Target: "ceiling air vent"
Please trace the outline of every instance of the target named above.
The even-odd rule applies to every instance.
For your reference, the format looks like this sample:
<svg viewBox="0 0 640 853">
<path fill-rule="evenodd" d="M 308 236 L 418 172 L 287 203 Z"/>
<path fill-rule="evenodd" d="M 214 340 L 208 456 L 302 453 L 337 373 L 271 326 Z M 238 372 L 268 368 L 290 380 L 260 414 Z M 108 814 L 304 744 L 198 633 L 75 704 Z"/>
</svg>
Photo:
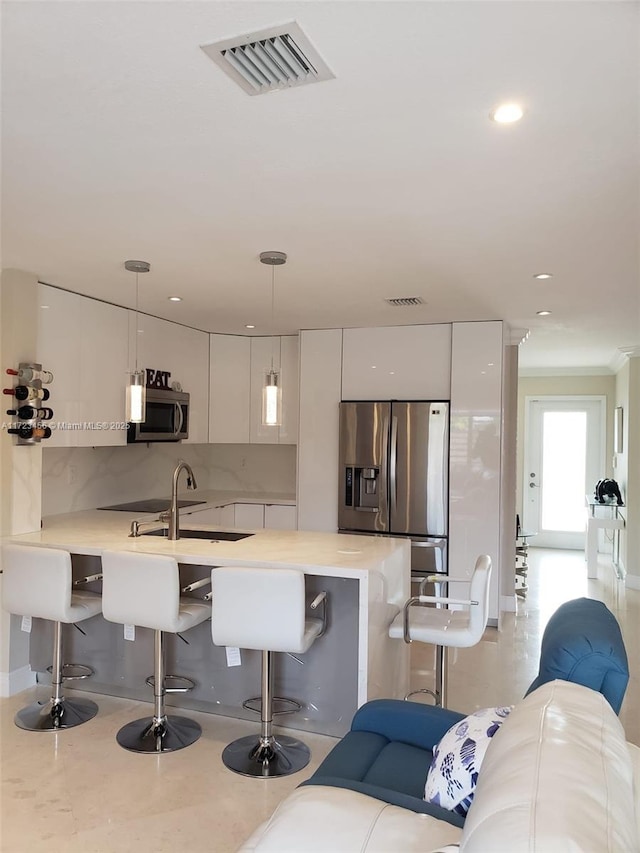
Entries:
<svg viewBox="0 0 640 853">
<path fill-rule="evenodd" d="M 331 79 L 335 77 L 296 22 L 286 24 L 251 34 L 201 46 L 202 50 L 251 96 Z"/>
<path fill-rule="evenodd" d="M 424 304 L 424 300 L 420 297 L 404 297 L 402 298 L 390 298 L 384 300 L 390 305 L 396 307 L 402 307 L 415 306 L 419 305 Z"/>
</svg>

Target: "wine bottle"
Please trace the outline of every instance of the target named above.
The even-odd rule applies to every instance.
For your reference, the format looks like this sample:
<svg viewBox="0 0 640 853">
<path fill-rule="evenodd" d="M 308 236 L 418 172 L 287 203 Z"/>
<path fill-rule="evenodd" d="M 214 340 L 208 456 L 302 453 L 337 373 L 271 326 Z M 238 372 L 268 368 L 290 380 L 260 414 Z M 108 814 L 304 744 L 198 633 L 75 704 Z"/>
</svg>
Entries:
<svg viewBox="0 0 640 853">
<path fill-rule="evenodd" d="M 26 382 L 30 382 L 36 380 L 40 380 L 43 384 L 48 384 L 52 382 L 54 377 L 52 371 L 40 370 L 30 367 L 14 369 L 7 369 L 6 374 L 18 376 L 19 380 Z"/>
<path fill-rule="evenodd" d="M 52 433 L 51 429 L 48 427 L 33 427 L 26 424 L 21 424 L 17 427 L 8 429 L 7 432 L 11 434 L 15 434 L 24 439 L 29 439 L 33 438 L 46 439 L 50 437 Z"/>
<path fill-rule="evenodd" d="M 22 401 L 41 400 L 46 401 L 50 398 L 50 393 L 48 389 L 40 389 L 24 385 L 19 385 L 11 389 L 3 389 L 3 393 L 7 395 L 14 395 L 18 400 Z"/>
<path fill-rule="evenodd" d="M 15 415 L 22 420 L 31 420 L 35 419 L 42 420 L 50 420 L 53 416 L 53 410 L 47 407 L 43 408 L 36 408 L 25 405 L 27 406 L 22 406 L 17 409 L 6 410 L 6 413 L 10 415 Z"/>
</svg>

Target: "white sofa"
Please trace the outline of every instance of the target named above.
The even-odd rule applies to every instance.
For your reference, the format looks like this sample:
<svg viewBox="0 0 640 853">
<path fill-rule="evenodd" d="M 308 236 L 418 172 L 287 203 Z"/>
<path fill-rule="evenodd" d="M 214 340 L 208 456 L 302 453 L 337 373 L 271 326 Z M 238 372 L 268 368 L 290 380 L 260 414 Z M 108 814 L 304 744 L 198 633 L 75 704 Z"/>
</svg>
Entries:
<svg viewBox="0 0 640 853">
<path fill-rule="evenodd" d="M 362 853 L 425 853 L 448 850 L 468 853 L 640 853 L 640 748 L 626 742 L 620 721 L 603 695 L 583 686 L 563 681 L 553 681 L 535 690 L 514 709 L 490 743 L 481 770 L 477 788 L 463 830 L 425 814 L 419 814 L 347 789 L 308 785 L 293 791 L 240 849 L 242 853 Z"/>
</svg>

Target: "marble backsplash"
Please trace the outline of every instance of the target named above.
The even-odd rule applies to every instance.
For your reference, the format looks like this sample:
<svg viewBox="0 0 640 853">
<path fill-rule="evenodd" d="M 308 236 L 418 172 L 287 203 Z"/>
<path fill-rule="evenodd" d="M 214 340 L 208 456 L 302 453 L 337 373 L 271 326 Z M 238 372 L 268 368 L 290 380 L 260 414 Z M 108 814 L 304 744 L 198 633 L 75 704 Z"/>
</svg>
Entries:
<svg viewBox="0 0 640 853">
<path fill-rule="evenodd" d="M 137 500 L 170 496 L 172 473 L 178 460 L 183 459 L 191 465 L 201 489 L 287 492 L 296 494 L 296 447 L 292 445 L 210 445 L 138 444 L 121 447 L 75 448 L 44 448 L 42 474 L 42 516 L 52 515 Z M 183 480 L 180 491 L 182 495 L 186 487 Z"/>
</svg>

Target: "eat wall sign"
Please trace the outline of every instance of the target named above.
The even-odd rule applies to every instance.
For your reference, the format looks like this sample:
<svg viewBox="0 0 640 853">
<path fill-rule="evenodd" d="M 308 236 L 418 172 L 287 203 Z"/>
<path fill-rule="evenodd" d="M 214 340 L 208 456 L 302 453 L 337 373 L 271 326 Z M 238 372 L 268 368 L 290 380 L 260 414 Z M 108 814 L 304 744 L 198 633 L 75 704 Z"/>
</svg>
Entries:
<svg viewBox="0 0 640 853">
<path fill-rule="evenodd" d="M 167 371 L 157 370 L 146 368 L 146 387 L 149 388 L 170 390 L 169 385 L 169 380 L 171 373 Z"/>
</svg>

